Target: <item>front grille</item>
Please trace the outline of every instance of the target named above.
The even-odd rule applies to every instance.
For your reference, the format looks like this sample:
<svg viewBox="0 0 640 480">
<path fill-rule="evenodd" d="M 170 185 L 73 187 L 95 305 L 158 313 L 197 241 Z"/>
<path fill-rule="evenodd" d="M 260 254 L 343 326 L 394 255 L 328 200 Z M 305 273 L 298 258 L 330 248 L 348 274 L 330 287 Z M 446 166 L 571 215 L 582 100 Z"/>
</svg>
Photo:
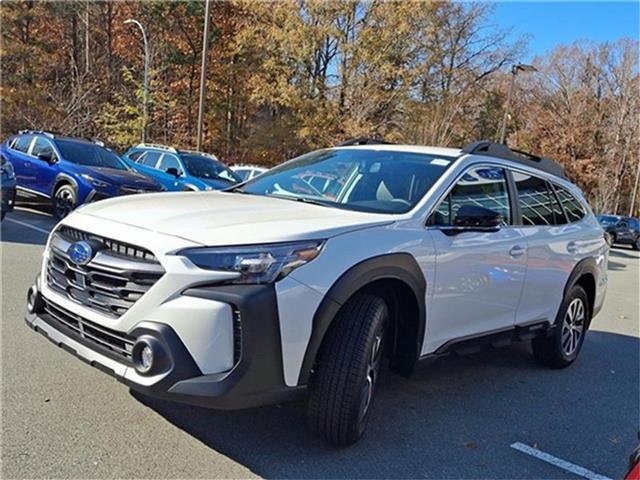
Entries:
<svg viewBox="0 0 640 480">
<path fill-rule="evenodd" d="M 107 355 L 130 365 L 132 365 L 132 350 L 135 339 L 124 333 L 120 332 L 98 325 L 44 299 L 44 308 L 45 312 L 44 319 L 53 326 L 59 330 L 62 326 L 62 330 L 72 338 L 81 339 L 88 343 L 97 350 Z"/>
<path fill-rule="evenodd" d="M 114 318 L 121 316 L 154 285 L 165 272 L 152 253 L 144 249 L 101 237 L 62 225 L 54 234 L 50 243 L 49 259 L 47 265 L 47 283 L 50 288 L 75 302 Z M 73 242 L 80 240 L 90 241 L 95 245 L 100 245 L 100 248 L 88 265 L 79 265 L 73 262 L 67 253 L 68 248 Z"/>
</svg>

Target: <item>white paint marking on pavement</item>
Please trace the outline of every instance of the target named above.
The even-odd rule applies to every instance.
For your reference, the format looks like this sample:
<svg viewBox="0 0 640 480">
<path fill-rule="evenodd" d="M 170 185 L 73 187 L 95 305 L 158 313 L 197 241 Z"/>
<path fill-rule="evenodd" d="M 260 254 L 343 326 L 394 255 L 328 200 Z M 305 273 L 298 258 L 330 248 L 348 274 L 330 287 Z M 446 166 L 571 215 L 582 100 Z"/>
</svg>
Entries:
<svg viewBox="0 0 640 480">
<path fill-rule="evenodd" d="M 8 221 L 37 231 L 44 234 L 49 235 L 50 231 L 45 229 L 28 224 L 28 223 L 17 220 L 10 218 L 6 218 L 5 221 Z"/>
<path fill-rule="evenodd" d="M 610 478 L 599 474 L 592 471 L 569 462 L 553 456 L 537 449 L 518 442 L 509 445 L 513 448 L 521 452 L 525 453 L 557 467 L 581 477 L 591 480 L 611 480 Z"/>
</svg>

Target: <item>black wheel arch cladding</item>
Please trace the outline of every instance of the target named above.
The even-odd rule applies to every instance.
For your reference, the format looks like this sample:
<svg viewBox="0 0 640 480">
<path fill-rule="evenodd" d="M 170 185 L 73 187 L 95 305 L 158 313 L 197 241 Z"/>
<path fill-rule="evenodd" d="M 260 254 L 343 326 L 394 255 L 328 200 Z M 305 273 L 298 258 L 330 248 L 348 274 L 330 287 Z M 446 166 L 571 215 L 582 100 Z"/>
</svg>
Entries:
<svg viewBox="0 0 640 480">
<path fill-rule="evenodd" d="M 569 292 L 575 285 L 579 284 L 583 286 L 587 295 L 589 302 L 589 323 L 594 312 L 595 292 L 597 288 L 598 274 L 598 269 L 596 259 L 592 257 L 588 257 L 581 260 L 577 263 L 569 276 L 564 288 L 563 294 L 563 298 L 566 298 Z M 588 287 L 585 289 L 585 276 L 591 276 L 594 284 L 592 289 Z"/>
<path fill-rule="evenodd" d="M 417 309 L 417 331 L 408 351 L 403 351 L 399 357 L 389 366 L 400 374 L 409 375 L 419 357 L 423 340 L 425 328 L 426 309 L 425 304 L 426 281 L 421 269 L 413 256 L 407 253 L 393 253 L 378 256 L 365 260 L 353 266 L 339 277 L 331 287 L 320 304 L 313 317 L 312 333 L 308 343 L 298 381 L 299 386 L 307 384 L 324 338 L 340 308 L 357 292 L 366 287 L 380 281 L 389 280 L 402 282 L 411 292 L 415 298 Z"/>
</svg>

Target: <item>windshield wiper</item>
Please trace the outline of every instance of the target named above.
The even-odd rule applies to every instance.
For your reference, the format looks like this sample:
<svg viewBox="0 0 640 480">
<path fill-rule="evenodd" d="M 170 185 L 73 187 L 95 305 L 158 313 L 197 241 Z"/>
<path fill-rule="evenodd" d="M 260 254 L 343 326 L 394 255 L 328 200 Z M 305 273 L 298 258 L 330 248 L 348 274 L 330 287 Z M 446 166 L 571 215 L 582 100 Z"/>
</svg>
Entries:
<svg viewBox="0 0 640 480">
<path fill-rule="evenodd" d="M 266 195 L 272 197 L 281 199 L 290 200 L 299 202 L 309 204 L 332 208 L 335 206 L 331 203 L 313 199 L 306 197 L 297 197 L 285 195 L 271 194 Z"/>
</svg>

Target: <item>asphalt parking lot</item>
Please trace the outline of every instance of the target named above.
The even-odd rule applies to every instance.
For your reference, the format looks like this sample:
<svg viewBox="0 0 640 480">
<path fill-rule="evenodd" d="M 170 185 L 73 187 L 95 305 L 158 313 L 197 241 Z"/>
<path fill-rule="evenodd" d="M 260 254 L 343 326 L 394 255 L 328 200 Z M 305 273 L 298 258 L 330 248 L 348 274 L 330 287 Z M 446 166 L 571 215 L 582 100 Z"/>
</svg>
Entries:
<svg viewBox="0 0 640 480">
<path fill-rule="evenodd" d="M 628 456 L 637 443 L 640 398 L 639 253 L 623 247 L 611 250 L 609 291 L 604 309 L 594 321 L 579 360 L 569 369 L 551 372 L 532 362 L 528 345 L 523 344 L 469 356 L 442 360 L 424 369 L 409 381 L 387 373 L 380 387 L 370 428 L 362 442 L 351 448 L 340 450 L 326 446 L 306 430 L 303 404 L 282 405 L 235 412 L 219 412 L 156 401 L 133 393 L 109 376 L 82 363 L 25 326 L 23 319 L 26 292 L 38 270 L 46 234 L 55 223 L 44 211 L 19 209 L 9 214 L 2 224 L 2 318 L 0 323 L 2 396 L 2 478 L 58 477 L 69 478 L 143 477 L 148 478 L 343 478 L 580 478 L 580 469 L 571 473 L 511 446 L 520 443 L 605 477 L 620 478 L 626 472 Z"/>
</svg>

